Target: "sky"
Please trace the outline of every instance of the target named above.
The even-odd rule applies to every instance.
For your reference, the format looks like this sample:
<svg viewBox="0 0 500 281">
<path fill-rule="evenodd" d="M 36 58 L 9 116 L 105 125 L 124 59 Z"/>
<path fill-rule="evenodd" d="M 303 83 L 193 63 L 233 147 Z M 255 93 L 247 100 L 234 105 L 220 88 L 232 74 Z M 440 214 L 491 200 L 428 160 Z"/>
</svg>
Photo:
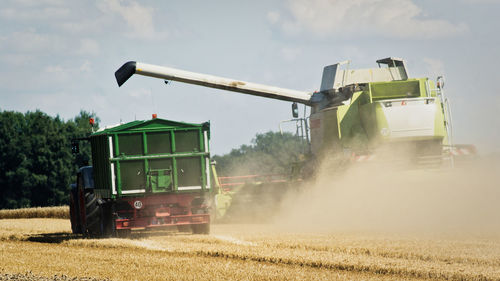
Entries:
<svg viewBox="0 0 500 281">
<path fill-rule="evenodd" d="M 65 120 L 75 117 L 82 109 L 96 113 L 103 126 L 136 120 L 150 119 L 155 112 L 159 118 L 196 123 L 211 121 L 211 153 L 222 154 L 251 141 L 255 134 L 278 130 L 280 121 L 291 119 L 291 103 L 175 82 L 165 84 L 162 80 L 135 75 L 119 89 L 113 74 L 126 61 L 136 61 L 297 90 L 313 91 L 319 89 L 323 66 L 350 59 L 352 68 L 376 67 L 375 60 L 391 56 L 405 58 L 410 76 L 435 78 L 439 75 L 445 75 L 445 91 L 452 105 L 455 143 L 475 144 L 481 153 L 500 152 L 500 96 L 496 82 L 500 81 L 500 57 L 497 50 L 500 43 L 500 0 L 355 0 L 225 1 L 129 1 L 111 0 L 93 1 L 39 0 L 3 0 L 0 10 L 0 110 L 27 112 L 38 109 L 52 116 L 58 115 Z M 290 124 L 286 129 L 294 130 Z"/>
</svg>

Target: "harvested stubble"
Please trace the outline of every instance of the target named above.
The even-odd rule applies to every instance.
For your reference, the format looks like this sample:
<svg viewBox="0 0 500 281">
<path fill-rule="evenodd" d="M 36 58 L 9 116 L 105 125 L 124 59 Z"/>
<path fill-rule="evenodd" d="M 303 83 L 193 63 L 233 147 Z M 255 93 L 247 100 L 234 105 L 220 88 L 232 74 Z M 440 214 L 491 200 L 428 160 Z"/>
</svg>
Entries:
<svg viewBox="0 0 500 281">
<path fill-rule="evenodd" d="M 0 274 L 0 280 L 4 280 L 29 281 L 35 280 L 40 281 L 98 281 L 103 279 L 89 278 L 74 278 L 63 275 L 56 275 L 49 277 L 37 276 L 30 272 L 26 272 L 28 273 L 20 274 L 21 273 L 13 274 Z"/>
<path fill-rule="evenodd" d="M 69 219 L 69 206 L 58 206 L 56 207 L 42 207 L 30 208 L 10 209 L 6 209 L 0 210 L 0 219 L 10 219 L 33 218 L 48 218 L 65 219 Z"/>
<path fill-rule="evenodd" d="M 109 278 L 119 280 L 162 280 L 169 279 L 198 280 L 249 280 L 289 279 L 342 280 L 500 280 L 500 237 L 416 237 L 369 233 L 299 234 L 280 232 L 268 225 L 213 225 L 213 234 L 208 236 L 159 232 L 147 237 L 133 234 L 132 239 L 82 239 L 69 234 L 69 224 L 66 220 L 33 219 L 29 220 L 0 220 L 0 246 L 1 262 L 0 273 L 21 273 L 30 270 L 37 276 L 65 275 L 79 277 Z M 34 243 L 29 241 L 48 242 L 52 243 Z M 51 224 L 54 230 L 48 231 Z"/>
</svg>

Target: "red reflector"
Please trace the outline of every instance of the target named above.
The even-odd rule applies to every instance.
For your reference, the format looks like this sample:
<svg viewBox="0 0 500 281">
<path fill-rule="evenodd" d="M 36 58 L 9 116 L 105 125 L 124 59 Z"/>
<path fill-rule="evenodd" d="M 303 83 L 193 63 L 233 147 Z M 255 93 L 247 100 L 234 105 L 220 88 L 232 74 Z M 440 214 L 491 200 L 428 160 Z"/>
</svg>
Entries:
<svg viewBox="0 0 500 281">
<path fill-rule="evenodd" d="M 156 210 L 156 215 L 157 217 L 161 217 L 170 216 L 170 209 L 168 208 L 160 208 Z"/>
<path fill-rule="evenodd" d="M 152 114 L 152 119 L 156 119 L 157 118 L 157 114 Z"/>
<path fill-rule="evenodd" d="M 192 222 L 203 222 L 204 220 L 204 218 L 202 217 L 192 217 Z"/>
</svg>

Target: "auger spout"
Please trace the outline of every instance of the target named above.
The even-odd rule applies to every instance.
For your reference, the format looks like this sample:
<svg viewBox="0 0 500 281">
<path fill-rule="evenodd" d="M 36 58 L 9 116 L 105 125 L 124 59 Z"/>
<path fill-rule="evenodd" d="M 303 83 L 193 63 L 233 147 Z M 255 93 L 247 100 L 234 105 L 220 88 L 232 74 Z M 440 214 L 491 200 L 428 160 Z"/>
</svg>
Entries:
<svg viewBox="0 0 500 281">
<path fill-rule="evenodd" d="M 121 86 L 134 74 L 175 81 L 203 86 L 258 96 L 286 101 L 296 102 L 311 105 L 311 101 L 312 93 L 310 92 L 293 90 L 243 81 L 227 78 L 192 72 L 166 67 L 132 61 L 126 63 L 115 72 L 115 75 L 118 85 Z"/>
</svg>

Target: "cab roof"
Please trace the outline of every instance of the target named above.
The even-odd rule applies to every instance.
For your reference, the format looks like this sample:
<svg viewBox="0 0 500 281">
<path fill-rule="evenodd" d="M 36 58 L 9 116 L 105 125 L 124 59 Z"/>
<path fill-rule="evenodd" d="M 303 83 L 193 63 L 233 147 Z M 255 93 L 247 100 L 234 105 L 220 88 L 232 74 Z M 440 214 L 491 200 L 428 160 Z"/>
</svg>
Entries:
<svg viewBox="0 0 500 281">
<path fill-rule="evenodd" d="M 200 124 L 194 123 L 188 123 L 157 118 L 149 120 L 138 120 L 102 129 L 92 134 L 92 136 L 113 133 L 127 132 L 134 131 L 158 131 L 176 129 L 201 128 L 201 127 L 205 130 L 209 130 L 210 122 L 205 122 Z"/>
</svg>

